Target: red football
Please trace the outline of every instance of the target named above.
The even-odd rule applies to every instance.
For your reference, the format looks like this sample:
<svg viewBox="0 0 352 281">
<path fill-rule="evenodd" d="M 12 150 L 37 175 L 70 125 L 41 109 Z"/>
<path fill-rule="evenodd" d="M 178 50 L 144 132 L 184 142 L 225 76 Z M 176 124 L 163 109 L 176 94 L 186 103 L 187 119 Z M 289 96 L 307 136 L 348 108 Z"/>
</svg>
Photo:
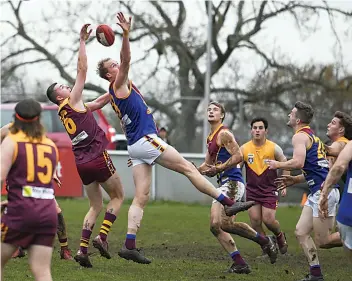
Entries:
<svg viewBox="0 0 352 281">
<path fill-rule="evenodd" d="M 109 46 L 113 45 L 115 38 L 114 32 L 113 31 L 110 26 L 109 26 L 105 24 L 100 24 L 96 29 L 96 37 L 99 43 L 100 43 L 105 46 Z"/>
</svg>

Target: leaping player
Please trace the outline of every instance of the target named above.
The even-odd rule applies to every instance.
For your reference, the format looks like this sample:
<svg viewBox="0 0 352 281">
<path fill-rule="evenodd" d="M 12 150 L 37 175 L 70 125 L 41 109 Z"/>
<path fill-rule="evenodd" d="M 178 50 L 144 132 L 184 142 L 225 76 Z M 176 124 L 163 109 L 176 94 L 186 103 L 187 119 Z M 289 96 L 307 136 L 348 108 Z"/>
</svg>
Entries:
<svg viewBox="0 0 352 281">
<path fill-rule="evenodd" d="M 167 144 L 157 136 L 157 129 L 151 112 L 138 89 L 132 83 L 128 76 L 131 57 L 129 41 L 129 35 L 131 23 L 131 17 L 128 22 L 122 13 L 117 13 L 118 25 L 122 28 L 123 32 L 122 48 L 120 55 L 121 62 L 120 65 L 114 60 L 109 58 L 101 60 L 98 64 L 98 72 L 100 77 L 110 82 L 109 91 L 111 98 L 111 103 L 114 110 L 122 122 L 128 143 L 128 152 L 133 164 L 133 175 L 135 186 L 135 196 L 129 210 L 128 217 L 128 228 L 125 242 L 122 248 L 118 253 L 120 257 L 140 263 L 149 264 L 151 261 L 142 254 L 136 247 L 136 235 L 141 223 L 144 208 L 149 198 L 152 169 L 152 164 L 157 163 L 168 169 L 178 172 L 186 176 L 198 190 L 210 196 L 218 201 L 225 206 L 226 214 L 231 216 L 250 207 L 253 202 L 235 202 L 215 188 L 209 181 L 205 179 L 191 163 L 186 160 L 171 146 Z"/>
<path fill-rule="evenodd" d="M 109 99 L 109 94 L 105 94 L 92 102 L 84 104 L 82 100 L 82 93 L 86 79 L 87 67 L 87 59 L 85 46 L 85 42 L 89 36 L 87 29 L 89 25 L 82 26 L 80 37 L 80 44 L 77 71 L 77 77 L 73 89 L 65 85 L 54 83 L 47 89 L 47 95 L 50 101 L 59 105 L 58 113 L 63 124 L 72 142 L 72 147 L 75 158 L 77 169 L 82 181 L 90 203 L 90 208 L 84 219 L 79 250 L 74 258 L 82 267 L 92 267 L 88 254 L 88 247 L 91 235 L 97 219 L 103 207 L 102 193 L 99 184 L 103 187 L 110 197 L 110 201 L 107 206 L 103 222 L 101 226 L 99 235 L 93 239 L 93 246 L 99 250 L 101 255 L 107 259 L 111 258 L 108 248 L 107 236 L 120 210 L 124 197 L 123 188 L 120 179 L 112 162 L 106 150 L 108 142 L 106 135 L 98 125 L 92 113 L 95 110 L 102 107 Z"/>
</svg>

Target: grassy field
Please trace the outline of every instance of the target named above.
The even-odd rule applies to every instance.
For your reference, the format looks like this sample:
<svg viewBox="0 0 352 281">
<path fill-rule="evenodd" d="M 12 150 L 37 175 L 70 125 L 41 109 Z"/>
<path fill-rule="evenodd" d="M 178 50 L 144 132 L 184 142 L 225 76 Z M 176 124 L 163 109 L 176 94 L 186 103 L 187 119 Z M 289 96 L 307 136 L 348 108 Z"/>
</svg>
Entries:
<svg viewBox="0 0 352 281">
<path fill-rule="evenodd" d="M 126 261 L 118 257 L 117 252 L 123 243 L 127 226 L 127 213 L 129 204 L 125 204 L 109 235 L 110 249 L 113 257 L 109 260 L 100 257 L 95 249 L 91 246 L 93 268 L 89 269 L 81 268 L 75 262 L 60 260 L 58 252 L 60 245 L 56 242 L 52 264 L 53 280 L 58 281 L 94 281 L 141 280 L 146 281 L 165 280 L 210 280 L 267 281 L 300 280 L 307 273 L 308 269 L 304 255 L 294 237 L 294 229 L 300 213 L 300 207 L 287 207 L 279 208 L 278 215 L 282 228 L 286 233 L 289 244 L 289 254 L 284 256 L 280 255 L 277 263 L 273 265 L 266 259 L 260 259 L 256 258 L 261 252 L 260 248 L 252 242 L 235 236 L 237 245 L 243 256 L 251 266 L 253 272 L 248 275 L 239 275 L 224 273 L 231 264 L 230 259 L 209 231 L 209 206 L 189 205 L 161 202 L 151 202 L 145 210 L 141 229 L 137 237 L 137 247 L 141 247 L 145 250 L 146 256 L 154 259 L 151 265 L 142 265 Z M 345 281 L 352 280 L 352 267 L 341 248 L 331 250 L 320 250 L 319 254 L 326 281 Z M 88 206 L 87 200 L 59 200 L 61 207 L 64 211 L 69 233 L 69 245 L 74 253 L 78 248 L 82 221 Z M 27 264 L 27 257 L 20 259 L 13 259 L 6 265 L 4 276 L 6 281 L 34 280 Z M 247 213 L 243 213 L 238 216 L 238 220 L 248 222 Z M 98 233 L 103 214 L 102 214 L 93 233 L 92 237 Z"/>
</svg>

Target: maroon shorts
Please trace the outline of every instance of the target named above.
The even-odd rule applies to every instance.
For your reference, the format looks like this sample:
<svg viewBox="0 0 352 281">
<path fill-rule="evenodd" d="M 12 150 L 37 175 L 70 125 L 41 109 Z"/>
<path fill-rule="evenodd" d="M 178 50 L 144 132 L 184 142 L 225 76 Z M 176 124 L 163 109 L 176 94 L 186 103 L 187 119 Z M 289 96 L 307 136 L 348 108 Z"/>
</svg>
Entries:
<svg viewBox="0 0 352 281">
<path fill-rule="evenodd" d="M 32 245 L 39 245 L 44 246 L 53 247 L 54 242 L 56 233 L 49 234 L 47 233 L 43 234 L 39 233 L 21 232 L 17 230 L 13 229 L 11 229 L 3 223 L 1 225 L 1 242 L 9 244 L 26 249 Z"/>
<path fill-rule="evenodd" d="M 81 179 L 84 185 L 87 185 L 95 181 L 101 183 L 105 182 L 114 174 L 116 170 L 110 157 L 106 150 L 100 154 L 98 157 L 88 162 L 81 164 L 77 164 L 77 169 Z"/>
<path fill-rule="evenodd" d="M 259 204 L 263 207 L 271 209 L 276 210 L 278 206 L 278 197 L 273 197 L 259 198 L 253 194 L 248 194 L 248 190 L 247 189 L 246 197 L 246 201 L 254 201 L 258 204 Z"/>
</svg>

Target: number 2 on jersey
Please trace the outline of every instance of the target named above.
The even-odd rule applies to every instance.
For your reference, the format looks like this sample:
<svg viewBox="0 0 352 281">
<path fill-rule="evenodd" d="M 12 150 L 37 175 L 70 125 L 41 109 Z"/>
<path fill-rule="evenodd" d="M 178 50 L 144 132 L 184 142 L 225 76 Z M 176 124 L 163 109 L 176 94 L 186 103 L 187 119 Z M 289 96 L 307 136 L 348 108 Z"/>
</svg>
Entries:
<svg viewBox="0 0 352 281">
<path fill-rule="evenodd" d="M 45 153 L 46 154 L 52 154 L 54 149 L 50 146 L 44 145 L 34 145 L 30 143 L 26 143 L 25 146 L 27 162 L 27 182 L 35 182 L 35 175 L 36 167 L 42 168 L 46 168 L 46 172 L 37 172 L 37 176 L 39 180 L 42 184 L 47 184 L 51 182 L 53 173 L 53 164 L 50 158 L 46 157 Z M 34 157 L 34 153 L 36 153 L 37 157 Z"/>
</svg>

